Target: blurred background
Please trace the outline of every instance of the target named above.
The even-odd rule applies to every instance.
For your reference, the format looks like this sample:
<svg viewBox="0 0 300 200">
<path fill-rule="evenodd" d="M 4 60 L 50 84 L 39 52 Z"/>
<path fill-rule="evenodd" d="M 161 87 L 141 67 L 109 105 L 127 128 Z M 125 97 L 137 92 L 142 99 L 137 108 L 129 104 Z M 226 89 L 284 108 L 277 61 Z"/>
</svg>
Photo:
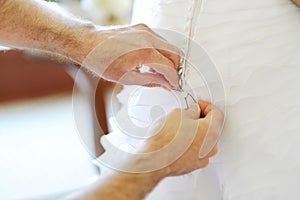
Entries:
<svg viewBox="0 0 300 200">
<path fill-rule="evenodd" d="M 59 3 L 64 9 L 71 11 L 75 15 L 81 16 L 94 22 L 101 25 L 109 25 L 122 24 L 126 24 L 130 22 L 132 8 L 133 0 L 47 0 L 47 1 Z"/>
<path fill-rule="evenodd" d="M 0 199 L 55 199 L 88 183 L 93 182 L 100 172 L 91 162 L 92 157 L 83 147 L 77 134 L 72 107 L 73 76 L 78 69 L 71 65 L 59 64 L 37 56 L 33 56 L 30 52 L 24 52 L 7 49 L 0 51 Z M 130 23 L 133 1 L 129 0 L 59 0 L 50 2 L 56 4 L 66 11 L 82 18 L 88 19 L 100 25 L 126 24 Z M 101 88 L 95 98 L 99 98 L 98 112 L 98 119 L 106 115 L 101 102 Z M 93 141 L 99 141 L 99 137 L 91 136 Z M 95 149 L 95 155 L 99 155 L 99 150 Z"/>
</svg>

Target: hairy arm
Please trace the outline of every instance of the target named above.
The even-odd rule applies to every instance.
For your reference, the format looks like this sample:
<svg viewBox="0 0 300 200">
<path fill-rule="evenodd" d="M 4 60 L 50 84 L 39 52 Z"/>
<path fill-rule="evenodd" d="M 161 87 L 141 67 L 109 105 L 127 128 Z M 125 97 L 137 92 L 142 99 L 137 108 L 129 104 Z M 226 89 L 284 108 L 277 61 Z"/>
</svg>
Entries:
<svg viewBox="0 0 300 200">
<path fill-rule="evenodd" d="M 49 3 L 33 0 L 2 0 L 0 3 L 0 44 L 13 48 L 24 49 L 33 49 L 48 52 L 54 52 L 80 63 L 95 44 L 93 44 L 96 28 L 92 23 L 68 16 L 62 12 L 59 12 L 56 7 L 50 8 Z M 88 44 L 92 45 L 81 45 L 84 43 Z"/>
<path fill-rule="evenodd" d="M 216 142 L 223 123 L 223 116 L 222 112 L 207 102 L 199 102 L 199 106 L 193 105 L 187 110 L 182 110 L 178 109 L 174 111 L 168 116 L 165 124 L 161 130 L 153 137 L 147 139 L 139 152 L 141 153 L 156 152 L 160 152 L 158 157 L 139 158 L 127 161 L 124 165 L 129 166 L 128 170 L 132 171 L 133 167 L 139 165 L 138 169 L 141 170 L 151 171 L 147 173 L 126 173 L 113 171 L 108 175 L 103 177 L 96 183 L 92 186 L 74 196 L 71 196 L 67 199 L 77 199 L 94 200 L 99 199 L 104 200 L 108 199 L 129 200 L 141 200 L 164 178 L 170 176 L 176 176 L 191 172 L 197 169 L 202 168 L 208 165 L 210 157 L 214 156 L 217 152 Z M 205 142 L 210 146 L 203 156 L 199 156 L 199 149 L 204 143 L 205 137 L 209 142 Z M 169 145 L 171 141 L 175 141 L 175 136 L 181 139 L 176 140 L 175 149 L 171 148 L 166 153 L 164 147 Z M 181 136 L 185 137 L 187 134 L 196 136 L 191 138 L 191 143 L 183 143 Z M 102 143 L 107 153 L 116 154 L 103 139 Z M 178 159 L 176 151 L 177 147 L 185 149 L 185 150 Z M 202 109 L 205 116 L 204 118 L 199 118 Z M 195 132 L 188 133 L 186 130 L 190 130 L 191 126 Z M 170 163 L 166 165 L 160 165 L 168 160 Z M 171 156 L 175 155 L 176 158 L 173 162 Z M 159 170 L 152 171 L 152 167 Z M 133 170 L 137 172 L 138 170 Z"/>
<path fill-rule="evenodd" d="M 161 85 L 167 88 L 178 87 L 178 82 L 177 69 L 179 60 L 178 49 L 159 36 L 145 25 L 138 25 L 114 29 L 101 29 L 93 24 L 67 15 L 54 8 L 49 7 L 48 4 L 39 0 L 0 0 L 0 44 L 6 46 L 19 49 L 32 49 L 44 52 L 57 54 L 63 56 L 81 64 L 88 54 L 100 43 L 107 41 L 107 46 L 109 50 L 111 46 L 116 50 L 127 48 L 128 52 L 120 52 L 125 53 L 118 57 L 108 66 L 110 74 L 105 78 L 126 84 L 153 85 Z M 161 170 L 153 172 L 140 174 L 131 174 L 114 172 L 80 194 L 69 198 L 80 199 L 115 199 L 124 200 L 122 199 L 140 200 L 155 187 L 158 182 L 163 178 L 170 175 L 177 175 L 189 172 L 207 165 L 210 154 L 207 157 L 199 159 L 198 154 L 204 138 L 200 137 L 199 141 L 192 145 L 186 153 L 178 160 L 170 166 Z M 177 112 L 171 116 L 170 121 L 165 129 L 167 131 L 162 131 L 158 139 L 150 140 L 146 146 L 148 150 L 153 150 L 154 147 L 163 146 L 174 136 L 174 125 L 183 117 Z M 96 61 L 92 60 L 90 67 L 92 67 L 95 72 L 103 70 L 96 64 L 101 62 L 111 55 L 102 56 L 105 51 L 99 51 L 100 53 L 95 55 Z M 200 114 L 198 111 L 192 119 L 188 111 L 184 118 L 187 120 L 187 124 L 198 124 Z M 152 73 L 148 74 L 140 72 L 135 68 L 144 64 L 149 64 L 152 68 Z M 204 136 L 207 130 L 199 130 L 198 136 Z M 131 51 L 130 45 L 133 45 L 135 51 Z M 120 80 L 119 74 L 126 79 Z M 114 35 L 120 36 L 109 40 Z M 209 126 L 209 119 L 205 120 Z"/>
<path fill-rule="evenodd" d="M 95 183 L 91 186 L 76 194 L 71 195 L 65 199 L 72 199 L 95 200 L 99 200 L 97 199 L 106 200 L 116 199 L 121 200 L 140 200 L 144 198 L 158 183 L 162 179 L 168 175 L 166 171 L 158 171 L 149 173 L 135 174 L 118 172 L 114 171 L 111 174 L 101 178 Z"/>
<path fill-rule="evenodd" d="M 179 88 L 177 71 L 179 60 L 179 50 L 157 34 L 144 24 L 121 27 L 103 27 L 97 26 L 92 23 L 71 16 L 62 11 L 54 4 L 45 2 L 40 0 L 2 0 L 0 3 L 0 45 L 6 46 L 19 49 L 27 49 L 41 51 L 49 55 L 54 54 L 64 57 L 78 64 L 81 64 L 97 75 L 107 80 L 123 84 L 136 85 L 161 86 L 170 89 Z M 145 64 L 151 67 L 151 73 L 140 73 L 139 68 L 143 66 Z"/>
</svg>

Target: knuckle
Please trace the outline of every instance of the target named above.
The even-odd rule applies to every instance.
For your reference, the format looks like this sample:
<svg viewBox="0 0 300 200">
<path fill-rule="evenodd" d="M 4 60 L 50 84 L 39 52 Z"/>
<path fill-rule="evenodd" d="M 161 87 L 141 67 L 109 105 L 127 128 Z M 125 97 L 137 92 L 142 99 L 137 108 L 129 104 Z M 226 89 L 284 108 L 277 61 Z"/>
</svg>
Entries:
<svg viewBox="0 0 300 200">
<path fill-rule="evenodd" d="M 147 28 L 148 29 L 149 28 L 146 24 L 142 23 L 139 23 L 135 25 L 135 27 L 140 28 Z"/>
<path fill-rule="evenodd" d="M 218 152 L 218 148 L 215 146 L 212 150 L 209 155 L 211 157 L 217 154 Z"/>
<path fill-rule="evenodd" d="M 143 56 L 145 56 L 149 58 L 149 57 L 152 58 L 153 57 L 152 54 L 154 54 L 154 50 L 153 49 L 146 46 L 142 48 L 141 48 Z"/>
<path fill-rule="evenodd" d="M 209 162 L 209 159 L 203 159 L 205 160 L 201 160 L 199 167 L 203 168 L 208 166 Z"/>
<path fill-rule="evenodd" d="M 140 35 L 144 40 L 148 40 L 153 37 L 152 34 L 151 32 L 150 34 L 150 32 L 146 30 L 142 30 L 140 33 Z"/>
<path fill-rule="evenodd" d="M 153 34 L 149 31 L 148 30 L 144 30 L 144 35 L 149 38 L 153 38 Z"/>
</svg>

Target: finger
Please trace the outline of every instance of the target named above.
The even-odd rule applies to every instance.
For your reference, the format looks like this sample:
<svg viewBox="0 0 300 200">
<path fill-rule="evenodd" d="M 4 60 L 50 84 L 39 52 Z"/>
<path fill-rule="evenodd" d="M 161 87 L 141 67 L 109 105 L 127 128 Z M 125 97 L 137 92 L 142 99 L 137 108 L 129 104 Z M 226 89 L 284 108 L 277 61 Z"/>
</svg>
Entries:
<svg viewBox="0 0 300 200">
<path fill-rule="evenodd" d="M 145 48 L 130 52 L 125 55 L 123 55 L 114 61 L 111 65 L 112 67 L 108 68 L 105 73 L 104 76 L 110 79 L 118 82 L 123 84 L 136 85 L 159 85 L 164 87 L 170 90 L 179 88 L 178 77 L 177 71 L 173 67 L 173 63 L 162 55 L 154 48 Z M 146 66 L 150 68 L 149 72 L 141 73 L 135 73 L 139 71 L 135 69 L 140 66 Z M 133 77 L 132 74 L 138 75 L 137 77 Z M 143 78 L 147 78 L 144 81 Z"/>
<path fill-rule="evenodd" d="M 180 59 L 180 55 L 179 50 L 175 52 L 173 52 L 163 49 L 158 49 L 160 48 L 156 49 L 164 56 L 170 60 L 173 64 L 174 67 L 177 72 L 179 68 Z"/>
<path fill-rule="evenodd" d="M 218 150 L 218 149 L 216 144 L 212 149 L 203 159 L 212 157 L 217 154 Z"/>
<path fill-rule="evenodd" d="M 209 153 L 206 157 L 199 159 L 198 166 L 199 168 L 203 168 L 207 166 L 208 166 L 209 162 L 209 158 L 213 157 L 218 151 L 217 146 L 214 146 L 214 147 Z"/>
<path fill-rule="evenodd" d="M 205 136 L 204 141 L 199 153 L 199 157 L 202 158 L 206 156 L 213 148 L 216 144 L 220 134 L 223 126 L 224 118 L 223 113 L 217 108 L 209 103 L 205 102 L 201 107 L 201 103 L 199 106 L 204 109 L 205 118 L 200 119 L 200 124 L 202 123 L 207 125 L 206 135 Z"/>
<path fill-rule="evenodd" d="M 166 87 L 161 85 L 157 83 L 148 83 L 150 84 L 145 84 L 144 86 L 152 88 L 153 87 L 163 87 L 169 90 L 170 90 L 170 88 L 166 88 Z"/>
<path fill-rule="evenodd" d="M 143 24 L 138 24 L 133 27 L 139 30 L 144 30 L 149 33 L 149 40 L 155 49 L 157 49 L 161 54 L 172 62 L 175 70 L 178 70 L 179 66 L 180 56 L 180 50 L 176 46 L 171 44 L 164 38 L 148 27 L 147 25 Z"/>
<path fill-rule="evenodd" d="M 198 103 L 201 109 L 202 113 L 206 116 L 208 112 L 212 110 L 213 109 L 213 105 L 210 103 L 205 101 L 199 100 L 198 99 Z"/>
<path fill-rule="evenodd" d="M 139 48 L 138 50 L 127 53 L 127 58 L 131 54 L 130 58 L 136 58 L 134 63 L 131 62 L 131 66 L 126 66 L 129 68 L 145 65 L 152 67 L 155 72 L 159 73 L 164 76 L 167 81 L 172 85 L 174 89 L 180 89 L 179 84 L 179 79 L 177 69 L 179 64 L 180 54 L 178 48 L 170 44 L 166 41 L 156 36 L 148 31 L 143 31 L 141 30 L 139 34 L 142 40 L 147 41 L 147 43 L 143 48 Z M 123 59 L 126 60 L 126 58 Z"/>
<path fill-rule="evenodd" d="M 151 72 L 162 75 L 163 76 L 165 80 L 167 80 L 172 87 L 172 89 L 180 90 L 179 81 L 179 77 L 177 71 L 170 67 L 169 66 L 171 65 L 164 65 L 157 63 L 149 63 L 145 65 L 149 66 L 151 68 Z"/>
<path fill-rule="evenodd" d="M 144 62 L 146 62 L 142 64 L 149 66 L 148 67 L 152 68 L 151 71 L 154 72 L 158 73 L 164 76 L 167 81 L 172 85 L 174 89 L 179 89 L 179 79 L 177 70 L 174 69 L 174 63 L 169 60 L 169 59 L 162 55 L 159 51 L 155 50 L 148 57 Z"/>
<path fill-rule="evenodd" d="M 135 28 L 134 30 L 130 30 L 144 37 L 142 37 L 144 41 L 147 41 L 147 47 L 151 47 L 150 46 L 160 51 L 162 51 L 163 55 L 167 56 L 172 53 L 173 57 L 168 58 L 174 63 L 176 63 L 180 58 L 180 50 L 174 45 L 169 42 L 164 38 L 149 28 Z M 165 52 L 168 52 L 168 54 L 163 53 Z M 175 66 L 176 69 L 179 66 Z"/>
<path fill-rule="evenodd" d="M 166 79 L 162 75 L 153 73 L 141 73 L 137 71 L 131 71 L 129 72 L 119 80 L 119 83 L 129 85 L 133 85 L 152 86 L 161 86 L 169 90 L 173 89 L 172 88 L 172 87 Z"/>
<path fill-rule="evenodd" d="M 178 71 L 179 67 L 180 57 L 180 49 L 175 46 L 169 43 L 168 41 L 158 35 L 159 34 L 155 34 L 161 39 L 162 38 L 162 40 L 157 42 L 153 42 L 153 46 L 165 57 L 169 59 L 173 64 L 175 70 Z"/>
<path fill-rule="evenodd" d="M 180 49 L 174 45 L 169 42 L 164 38 L 149 28 L 148 30 L 153 36 L 153 40 L 152 38 L 151 42 L 154 48 L 156 48 L 163 56 L 167 58 L 172 62 L 175 69 L 177 70 L 179 69 L 180 53 Z"/>
<path fill-rule="evenodd" d="M 199 157 L 202 158 L 206 157 L 213 148 L 217 143 L 220 133 L 219 131 L 215 131 L 209 130 L 208 133 L 205 138 L 203 144 L 200 149 L 199 153 Z"/>
<path fill-rule="evenodd" d="M 162 87 L 170 91 L 171 89 L 172 91 L 172 86 L 170 85 L 169 84 L 167 88 L 167 86 L 156 83 L 151 83 L 149 84 L 145 84 L 144 86 L 151 88 L 158 87 Z"/>
<path fill-rule="evenodd" d="M 185 114 L 193 119 L 199 119 L 201 111 L 200 106 L 196 103 L 192 103 L 188 109 L 186 111 L 185 109 Z"/>
<path fill-rule="evenodd" d="M 174 69 L 175 69 L 177 72 L 179 68 L 180 56 L 180 51 L 176 46 L 172 45 L 166 41 L 163 41 L 158 44 L 155 44 L 154 42 L 154 47 L 165 57 L 170 60 L 173 64 Z"/>
<path fill-rule="evenodd" d="M 150 27 L 143 23 L 139 23 L 141 24 L 136 24 L 132 26 L 133 29 L 144 30 L 145 30 L 153 34 L 161 39 L 166 41 L 166 39 L 161 36 L 151 29 Z"/>
<path fill-rule="evenodd" d="M 217 121 L 223 122 L 224 118 L 224 114 L 223 113 L 220 109 L 208 102 L 200 100 L 198 100 L 198 103 L 200 107 L 201 111 L 201 112 L 204 116 L 203 120 L 208 120 L 213 118 L 216 122 Z"/>
<path fill-rule="evenodd" d="M 179 90 L 179 81 L 178 72 L 175 70 L 172 62 L 161 54 L 160 52 L 153 48 L 142 48 L 144 49 L 139 49 L 139 51 L 134 51 L 127 54 L 127 57 L 134 58 L 135 63 L 127 62 L 126 63 L 126 58 L 122 59 L 119 59 L 119 63 L 117 63 L 117 66 L 121 65 L 122 66 L 127 69 L 132 70 L 138 66 L 146 66 L 150 68 L 149 72 L 156 74 L 157 73 L 163 76 L 166 81 L 172 86 L 172 89 L 176 89 Z"/>
<path fill-rule="evenodd" d="M 206 168 L 204 167 L 208 166 L 209 162 L 209 159 L 207 158 L 202 159 L 198 160 L 197 164 L 197 168 Z"/>
</svg>

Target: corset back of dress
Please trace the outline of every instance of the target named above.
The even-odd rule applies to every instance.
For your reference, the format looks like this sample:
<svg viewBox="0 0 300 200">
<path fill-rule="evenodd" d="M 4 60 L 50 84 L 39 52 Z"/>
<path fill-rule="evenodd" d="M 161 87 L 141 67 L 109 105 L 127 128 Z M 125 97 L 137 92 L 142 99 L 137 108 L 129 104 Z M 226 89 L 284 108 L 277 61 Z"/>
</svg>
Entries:
<svg viewBox="0 0 300 200">
<path fill-rule="evenodd" d="M 300 150 L 300 122 L 300 28 L 300 10 L 287 0 L 257 0 L 251 1 L 229 0 L 225 2 L 218 0 L 155 0 L 151 1 L 141 0 L 135 0 L 133 23 L 144 23 L 154 28 L 161 28 L 176 31 L 194 40 L 206 50 L 220 72 L 225 88 L 227 104 L 226 123 L 219 144 L 219 155 L 213 159 L 212 166 L 218 170 L 215 172 L 202 170 L 178 179 L 168 179 L 155 190 L 157 196 L 150 195 L 149 199 L 203 199 L 203 190 L 218 193 L 218 195 L 211 195 L 211 199 L 239 200 L 268 199 L 276 200 L 287 198 L 291 200 L 300 199 L 299 187 L 300 183 L 300 158 L 297 154 Z M 134 102 L 142 101 L 144 105 L 148 102 L 149 106 L 159 103 L 150 99 L 148 89 L 140 90 Z M 207 98 L 205 86 L 201 85 L 190 74 L 189 81 L 193 84 L 199 98 Z M 125 107 L 136 119 L 148 119 L 144 112 L 136 111 L 135 102 Z M 172 99 L 165 98 L 160 88 L 156 90 L 160 92 L 151 91 L 152 96 L 160 95 L 166 105 L 172 110 Z M 178 46 L 187 53 L 190 48 L 187 41 Z M 127 95 L 126 90 L 120 96 L 120 102 Z M 214 177 L 205 186 L 204 181 L 210 177 Z M 165 190 L 177 191 L 173 196 Z M 194 191 L 198 187 L 207 187 L 207 189 Z M 180 182 L 183 186 L 178 190 L 173 187 L 180 187 Z M 123 101 L 126 105 L 129 101 Z"/>
</svg>

